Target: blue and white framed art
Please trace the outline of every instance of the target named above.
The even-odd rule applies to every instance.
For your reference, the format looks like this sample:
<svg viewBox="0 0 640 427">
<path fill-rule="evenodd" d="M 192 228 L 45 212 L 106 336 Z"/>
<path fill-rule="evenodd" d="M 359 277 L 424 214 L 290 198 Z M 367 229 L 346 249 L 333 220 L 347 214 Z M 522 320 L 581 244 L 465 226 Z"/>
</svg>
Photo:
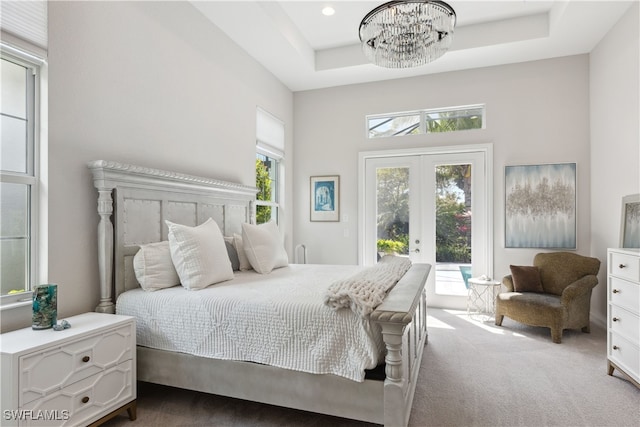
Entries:
<svg viewBox="0 0 640 427">
<path fill-rule="evenodd" d="M 340 190 L 339 185 L 339 175 L 331 176 L 314 176 L 310 177 L 310 221 L 339 221 L 339 205 L 340 201 L 339 194 Z"/>
<path fill-rule="evenodd" d="M 505 166 L 505 248 L 513 248 L 577 249 L 576 230 L 577 226 L 576 215 L 576 163 L 560 163 L 556 164 Z"/>
</svg>

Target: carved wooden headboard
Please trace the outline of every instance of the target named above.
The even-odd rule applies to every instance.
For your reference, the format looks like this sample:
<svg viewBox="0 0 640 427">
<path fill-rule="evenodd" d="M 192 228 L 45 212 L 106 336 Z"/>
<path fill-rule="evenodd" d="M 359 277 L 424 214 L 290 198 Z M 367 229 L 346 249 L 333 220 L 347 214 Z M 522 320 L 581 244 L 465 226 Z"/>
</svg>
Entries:
<svg viewBox="0 0 640 427">
<path fill-rule="evenodd" d="M 225 236 L 241 233 L 241 224 L 245 222 L 255 223 L 254 203 L 257 190 L 255 187 L 167 171 L 101 160 L 87 163 L 93 175 L 94 186 L 98 189 L 98 213 L 100 217 L 98 228 L 98 254 L 101 298 L 96 312 L 115 313 L 115 301 L 120 293 L 139 286 L 133 270 L 133 257 L 139 249 L 139 245 L 167 240 L 168 230 L 164 220 L 191 226 L 199 225 L 211 217 L 216 221 Z"/>
</svg>

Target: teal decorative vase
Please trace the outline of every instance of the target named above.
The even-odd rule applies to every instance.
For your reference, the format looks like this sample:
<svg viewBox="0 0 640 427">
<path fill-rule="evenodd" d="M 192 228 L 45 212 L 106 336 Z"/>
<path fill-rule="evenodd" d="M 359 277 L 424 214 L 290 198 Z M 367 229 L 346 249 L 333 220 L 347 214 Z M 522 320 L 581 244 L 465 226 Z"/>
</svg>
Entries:
<svg viewBox="0 0 640 427">
<path fill-rule="evenodd" d="M 36 286 L 33 291 L 32 329 L 38 330 L 52 328 L 57 322 L 57 284 L 46 284 Z"/>
</svg>

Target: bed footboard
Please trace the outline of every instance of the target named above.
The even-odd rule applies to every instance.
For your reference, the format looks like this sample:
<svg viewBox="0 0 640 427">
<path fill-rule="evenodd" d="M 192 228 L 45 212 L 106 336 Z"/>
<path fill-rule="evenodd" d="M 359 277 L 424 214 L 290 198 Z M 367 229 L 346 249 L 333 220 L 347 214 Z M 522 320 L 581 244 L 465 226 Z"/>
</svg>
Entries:
<svg viewBox="0 0 640 427">
<path fill-rule="evenodd" d="M 426 301 L 424 287 L 431 268 L 430 264 L 414 264 L 387 296 L 383 302 L 371 315 L 372 320 L 381 325 L 384 340 L 387 352 L 385 360 L 386 364 L 386 377 L 384 385 L 384 426 L 406 426 L 408 423 L 424 346 L 427 342 Z"/>
</svg>

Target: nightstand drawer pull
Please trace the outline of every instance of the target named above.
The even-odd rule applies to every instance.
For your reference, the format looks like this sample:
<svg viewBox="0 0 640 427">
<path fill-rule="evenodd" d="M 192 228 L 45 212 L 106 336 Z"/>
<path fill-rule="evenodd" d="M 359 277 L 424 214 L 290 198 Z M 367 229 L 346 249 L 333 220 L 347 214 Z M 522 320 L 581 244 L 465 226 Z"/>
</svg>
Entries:
<svg viewBox="0 0 640 427">
<path fill-rule="evenodd" d="M 622 269 L 626 268 L 628 266 L 625 264 L 619 264 L 619 268 Z"/>
<path fill-rule="evenodd" d="M 84 356 L 82 359 L 83 363 L 84 361 L 85 363 L 90 361 L 90 357 L 88 356 Z"/>
<path fill-rule="evenodd" d="M 90 399 L 88 396 L 86 396 L 81 399 L 82 403 L 88 403 Z"/>
<path fill-rule="evenodd" d="M 616 345 L 613 345 L 613 350 L 617 350 L 620 348 Z"/>
<path fill-rule="evenodd" d="M 615 294 L 620 293 L 620 290 L 618 289 L 614 289 L 611 291 Z"/>
<path fill-rule="evenodd" d="M 619 321 L 620 319 L 616 317 L 613 317 L 612 321 L 615 322 Z"/>
</svg>

